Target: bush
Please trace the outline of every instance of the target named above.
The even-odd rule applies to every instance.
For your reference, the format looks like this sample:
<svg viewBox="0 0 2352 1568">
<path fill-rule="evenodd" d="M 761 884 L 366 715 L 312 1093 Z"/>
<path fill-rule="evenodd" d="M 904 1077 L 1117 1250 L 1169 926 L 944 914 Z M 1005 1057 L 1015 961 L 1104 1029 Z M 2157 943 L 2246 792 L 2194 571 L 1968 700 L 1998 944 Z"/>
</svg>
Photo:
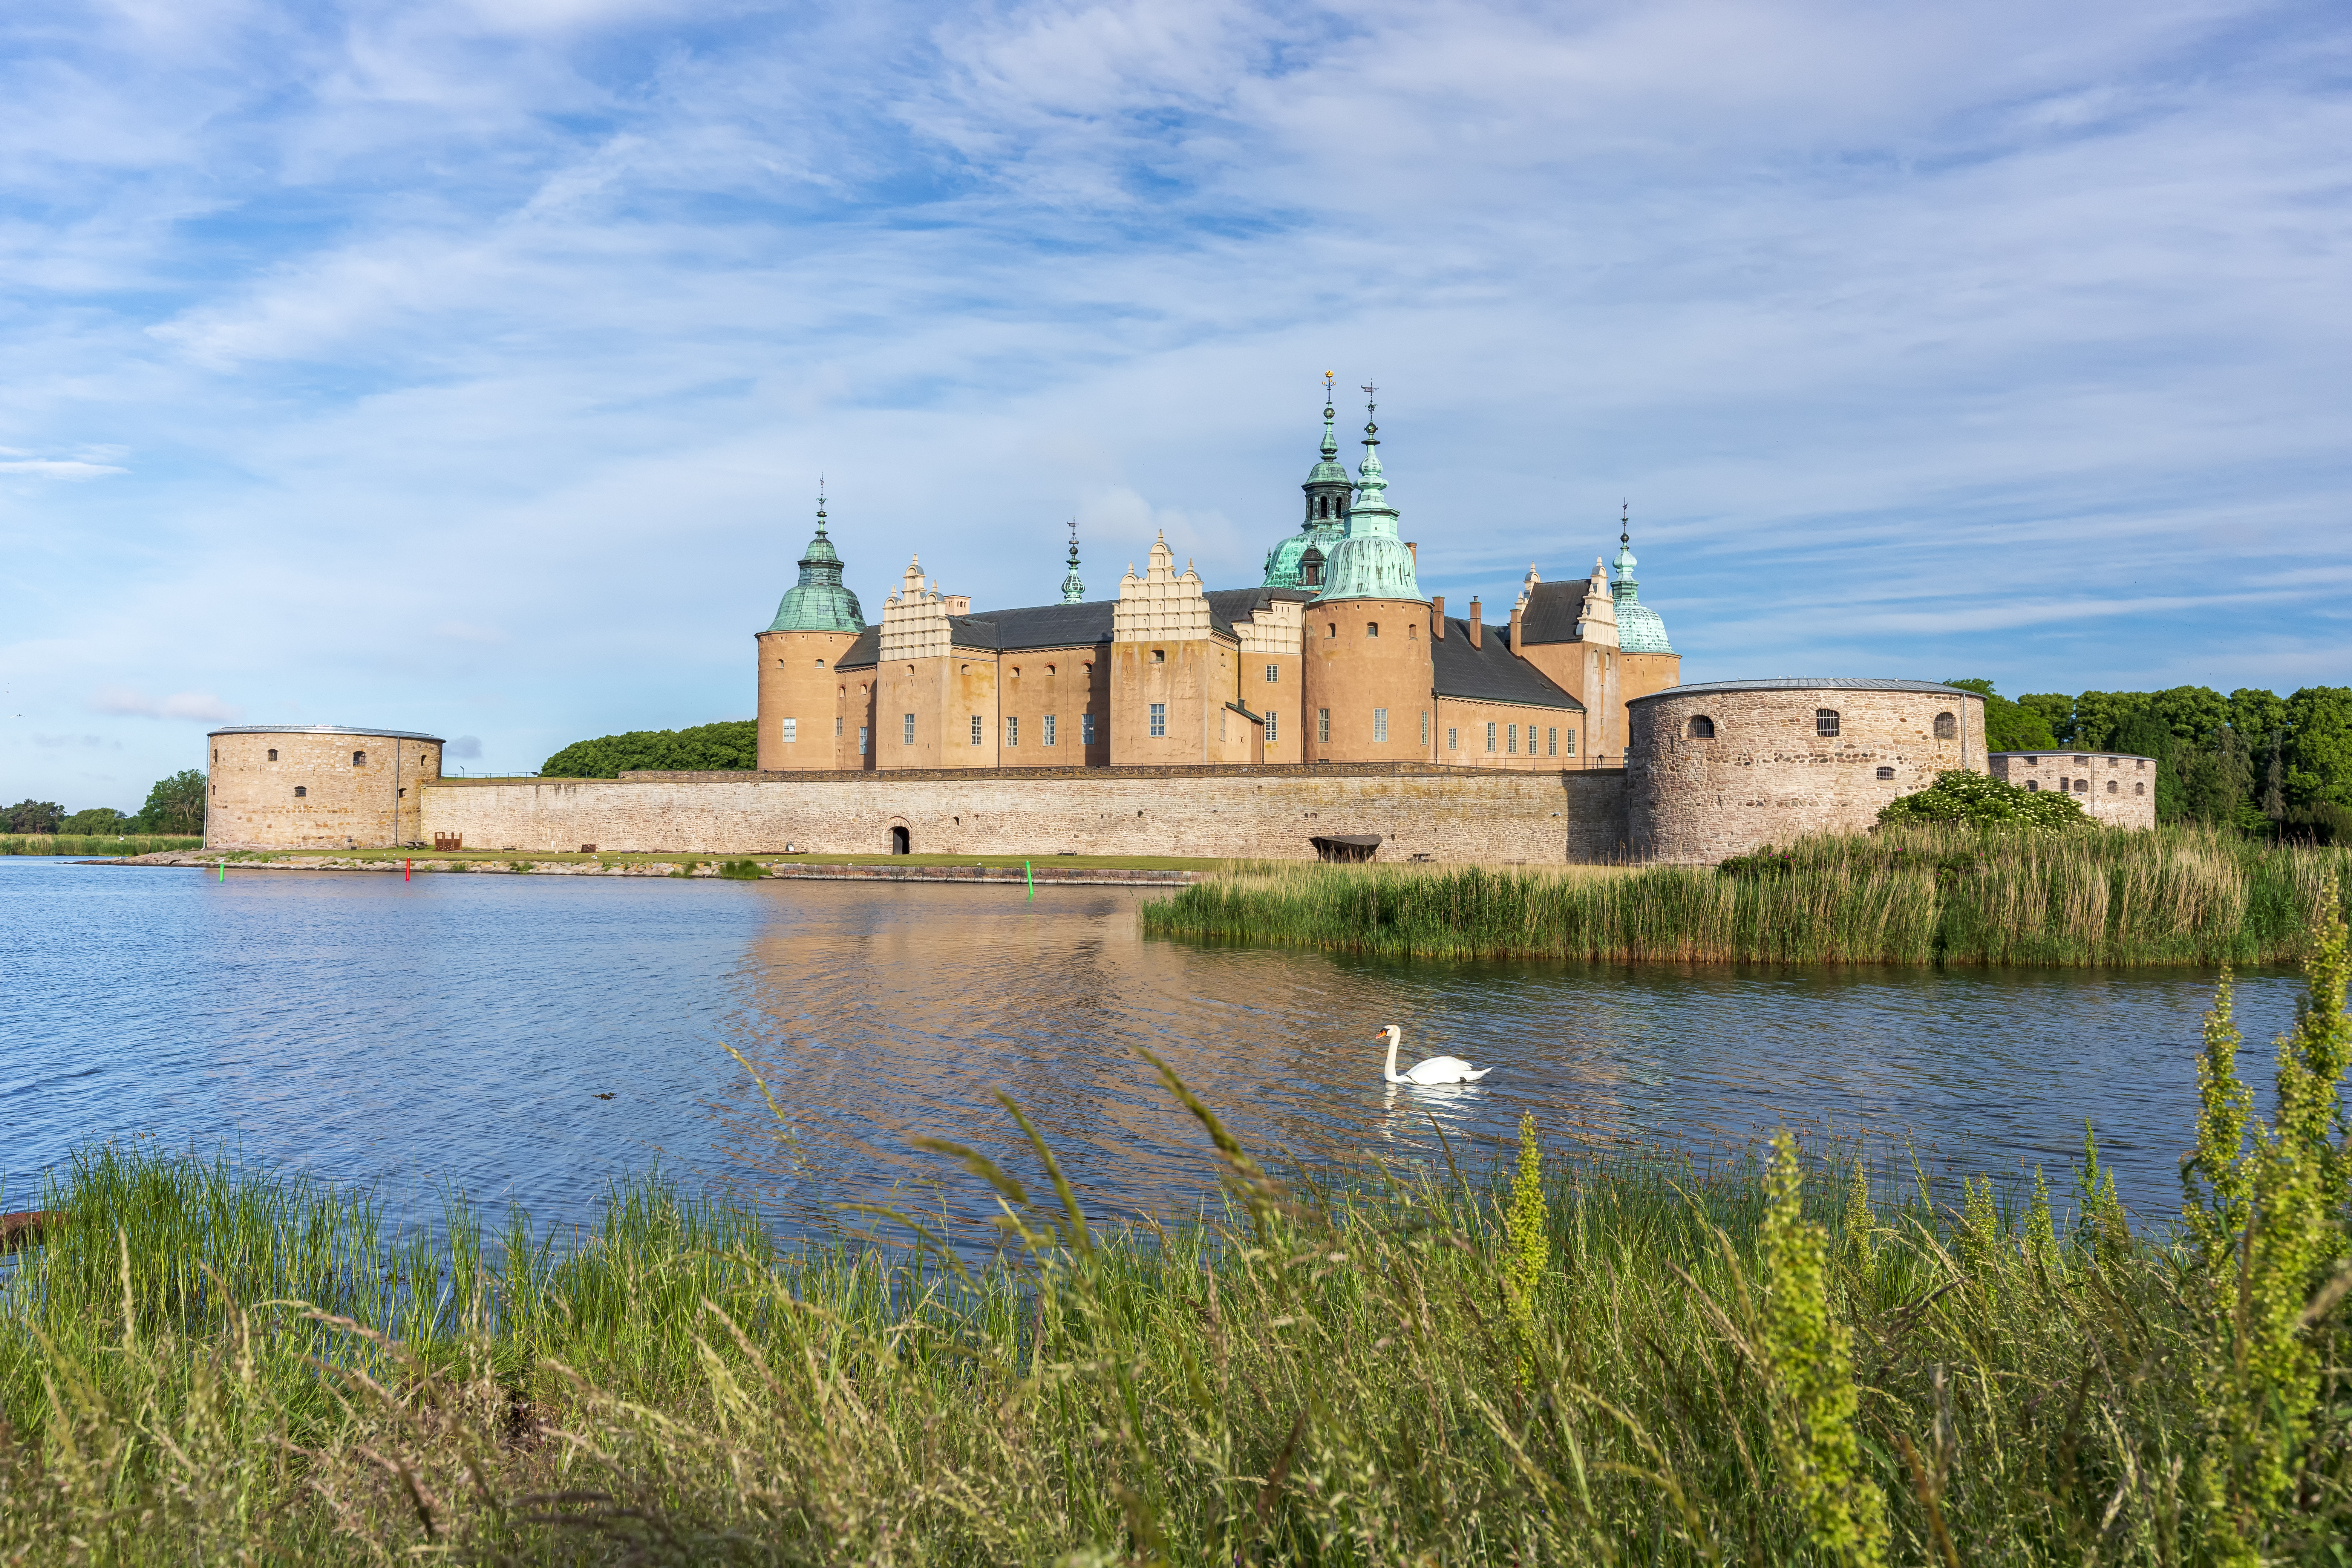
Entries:
<svg viewBox="0 0 2352 1568">
<path fill-rule="evenodd" d="M 2279 823 L 2279 836 L 2285 839 L 2302 841 L 2322 846 L 2352 846 L 2352 810 L 2325 800 L 2288 809 Z"/>
<path fill-rule="evenodd" d="M 1951 822 L 2003 825 L 2053 829 L 2085 826 L 2092 820 L 2068 795 L 2026 790 L 1985 774 L 1953 769 L 1939 775 L 1933 786 L 1896 799 L 1882 809 L 1877 819 L 1882 824 Z"/>
<path fill-rule="evenodd" d="M 544 777 L 613 778 L 625 771 L 749 771 L 757 766 L 756 721 L 719 721 L 677 731 L 642 731 L 604 736 L 572 743 L 548 758 L 540 773 Z"/>
</svg>

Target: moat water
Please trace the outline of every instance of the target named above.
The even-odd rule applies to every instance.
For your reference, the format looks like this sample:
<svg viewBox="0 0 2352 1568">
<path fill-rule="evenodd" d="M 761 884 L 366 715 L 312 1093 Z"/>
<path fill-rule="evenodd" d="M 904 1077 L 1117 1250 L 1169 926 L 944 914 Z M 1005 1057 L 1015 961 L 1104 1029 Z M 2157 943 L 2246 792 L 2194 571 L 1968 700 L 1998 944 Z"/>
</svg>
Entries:
<svg viewBox="0 0 2352 1568">
<path fill-rule="evenodd" d="M 1507 1139 L 1526 1110 L 1553 1137 L 1727 1151 L 1780 1126 L 1906 1141 L 1931 1171 L 2012 1173 L 2041 1162 L 2060 1188 L 2089 1117 L 2128 1204 L 2152 1218 L 2178 1206 L 2177 1161 L 2191 1138 L 2198 1027 L 2210 973 L 1402 963 L 1145 940 L 1129 890 L 805 883 L 275 872 L 131 868 L 0 857 L 0 1208 L 27 1207 L 76 1146 L 146 1136 L 173 1151 L 220 1149 L 379 1189 L 396 1213 L 431 1214 L 445 1185 L 562 1224 L 587 1218 L 608 1180 L 659 1168 L 696 1189 L 733 1194 L 800 1227 L 853 1203 L 915 1200 L 950 1171 L 910 1143 L 924 1133 L 982 1146 L 1021 1173 L 1034 1166 L 991 1094 L 1002 1089 L 1029 1110 L 1096 1211 L 1187 1211 L 1215 1187 L 1204 1138 L 1134 1050 L 1154 1051 L 1252 1144 L 1315 1159 L 1428 1162 Z M 1396 1021 L 1412 1056 L 1454 1053 L 1496 1068 L 1473 1089 L 1396 1090 L 1381 1082 L 1374 1031 Z M 2292 1024 L 2297 977 L 2263 973 L 2241 981 L 2248 1075 L 2266 1081 L 2270 1036 Z M 730 1045 L 765 1075 L 794 1129 L 793 1152 Z"/>
</svg>

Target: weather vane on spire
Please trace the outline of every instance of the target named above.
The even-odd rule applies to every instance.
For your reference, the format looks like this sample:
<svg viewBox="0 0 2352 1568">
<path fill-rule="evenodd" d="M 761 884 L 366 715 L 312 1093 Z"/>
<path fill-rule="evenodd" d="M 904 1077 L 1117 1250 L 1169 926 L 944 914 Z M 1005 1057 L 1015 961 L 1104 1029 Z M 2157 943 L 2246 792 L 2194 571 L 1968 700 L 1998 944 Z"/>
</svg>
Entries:
<svg viewBox="0 0 2352 1568">
<path fill-rule="evenodd" d="M 826 516 L 825 484 L 824 477 L 821 473 L 817 510 L 818 531 L 823 533 Z"/>
<path fill-rule="evenodd" d="M 1369 382 L 1362 384 L 1360 388 L 1367 395 L 1367 410 L 1368 421 L 1366 428 L 1368 435 L 1376 435 L 1377 427 L 1375 417 L 1377 386 L 1375 383 Z"/>
<path fill-rule="evenodd" d="M 1333 392 L 1335 380 L 1335 374 L 1327 370 L 1324 376 L 1326 386 L 1326 405 L 1328 410 L 1331 405 L 1334 399 Z"/>
<path fill-rule="evenodd" d="M 1078 523 L 1074 516 L 1068 522 L 1070 537 L 1068 547 L 1068 568 L 1062 586 L 1063 590 L 1062 602 L 1068 604 L 1082 603 L 1085 596 L 1084 584 L 1079 574 Z"/>
<path fill-rule="evenodd" d="M 1630 505 L 1628 500 L 1621 502 L 1621 544 L 1630 543 Z"/>
</svg>

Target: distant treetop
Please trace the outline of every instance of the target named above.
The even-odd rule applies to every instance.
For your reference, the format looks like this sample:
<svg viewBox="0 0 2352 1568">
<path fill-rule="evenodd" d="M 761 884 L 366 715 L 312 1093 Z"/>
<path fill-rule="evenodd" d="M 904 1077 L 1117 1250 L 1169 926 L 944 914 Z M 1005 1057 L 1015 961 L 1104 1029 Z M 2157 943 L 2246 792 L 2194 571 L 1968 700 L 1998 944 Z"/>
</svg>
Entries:
<svg viewBox="0 0 2352 1568">
<path fill-rule="evenodd" d="M 757 767 L 755 720 L 715 722 L 680 730 L 628 731 L 574 742 L 553 754 L 541 767 L 541 777 L 612 778 L 625 771 L 749 771 Z"/>
</svg>

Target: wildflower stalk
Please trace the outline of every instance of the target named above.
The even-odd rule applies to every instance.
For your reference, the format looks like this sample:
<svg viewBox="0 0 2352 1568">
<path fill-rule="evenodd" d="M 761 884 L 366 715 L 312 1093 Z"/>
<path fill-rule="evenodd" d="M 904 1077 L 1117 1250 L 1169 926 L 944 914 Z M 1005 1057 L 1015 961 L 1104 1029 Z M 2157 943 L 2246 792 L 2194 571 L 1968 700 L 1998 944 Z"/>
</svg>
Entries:
<svg viewBox="0 0 2352 1568">
<path fill-rule="evenodd" d="M 1825 1230 L 1801 1215 L 1802 1169 L 1793 1139 L 1783 1131 L 1772 1142 L 1761 1243 L 1764 1286 L 1761 1345 L 1775 1386 L 1772 1427 L 1776 1457 L 1815 1545 L 1839 1562 L 1860 1565 L 1884 1563 L 1887 1537 L 1884 1495 L 1863 1473 L 1855 1428 L 1858 1408 L 1849 1331 L 1832 1316 L 1829 1292 L 1829 1239 Z"/>
<path fill-rule="evenodd" d="M 1523 1384 L 1532 1375 L 1530 1359 L 1538 1291 L 1549 1259 L 1549 1217 L 1543 1188 L 1542 1156 L 1532 1114 L 1523 1114 L 1520 1124 L 1517 1163 L 1505 1219 L 1506 1279 L 1511 1313 L 1523 1346 L 1520 1375 Z"/>
</svg>

